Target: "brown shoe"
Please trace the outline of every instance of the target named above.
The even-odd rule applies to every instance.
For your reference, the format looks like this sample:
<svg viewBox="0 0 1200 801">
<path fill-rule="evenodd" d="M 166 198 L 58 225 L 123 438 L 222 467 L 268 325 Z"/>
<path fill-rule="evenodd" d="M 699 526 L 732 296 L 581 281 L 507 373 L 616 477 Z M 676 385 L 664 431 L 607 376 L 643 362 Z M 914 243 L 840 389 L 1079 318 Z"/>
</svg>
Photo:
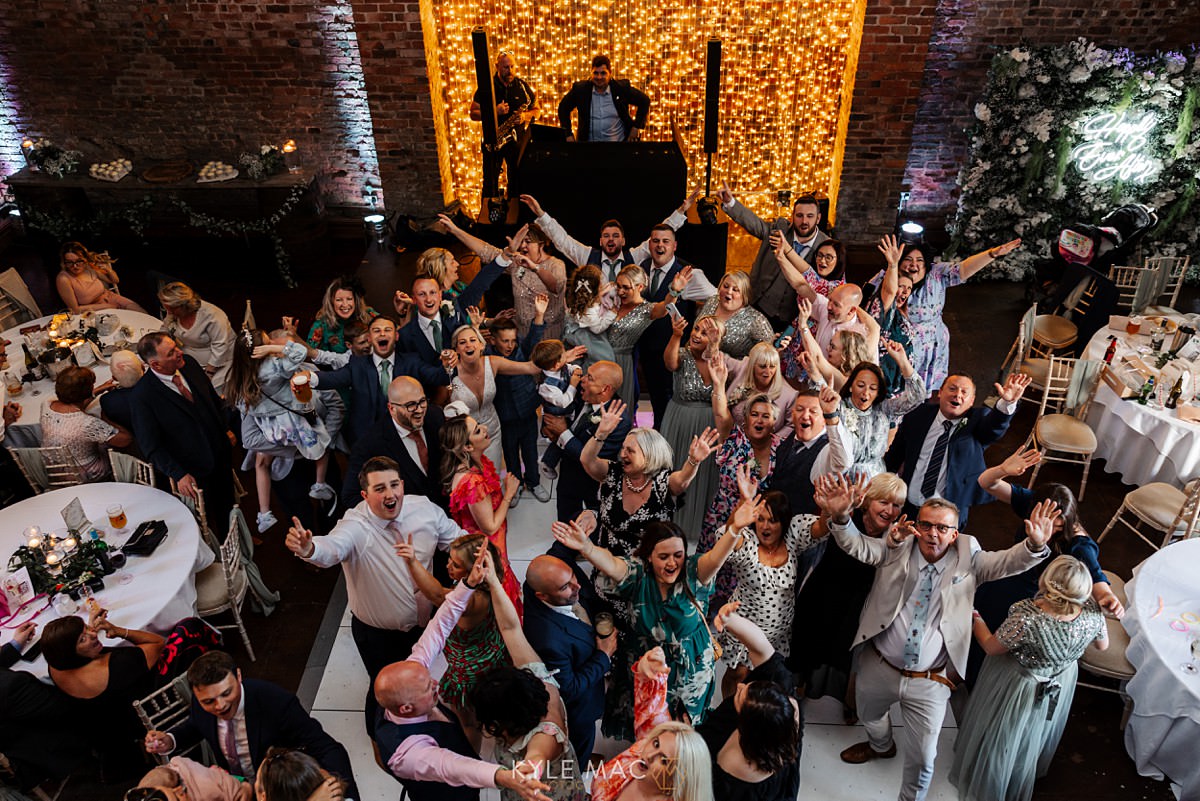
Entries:
<svg viewBox="0 0 1200 801">
<path fill-rule="evenodd" d="M 862 764 L 874 759 L 890 759 L 896 756 L 897 750 L 894 741 L 889 749 L 883 752 L 878 752 L 872 749 L 869 742 L 860 742 L 842 751 L 840 756 L 843 762 L 854 764 Z"/>
</svg>

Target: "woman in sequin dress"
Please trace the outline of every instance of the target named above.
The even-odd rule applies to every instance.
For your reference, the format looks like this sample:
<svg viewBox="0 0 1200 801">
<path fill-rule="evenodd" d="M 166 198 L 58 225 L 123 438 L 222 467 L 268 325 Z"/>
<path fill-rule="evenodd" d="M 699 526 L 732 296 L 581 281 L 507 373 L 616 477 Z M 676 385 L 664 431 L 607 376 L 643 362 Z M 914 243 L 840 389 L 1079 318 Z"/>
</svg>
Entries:
<svg viewBox="0 0 1200 801">
<path fill-rule="evenodd" d="M 925 401 L 926 393 L 924 383 L 909 361 L 901 344 L 893 342 L 888 344 L 887 353 L 896 365 L 903 379 L 905 390 L 889 399 L 884 393 L 885 379 L 879 366 L 865 361 L 852 368 L 841 389 L 841 422 L 852 441 L 848 443 L 852 450 L 853 462 L 849 472 L 874 476 L 886 471 L 883 458 L 888 445 L 888 434 L 893 423 Z"/>
<path fill-rule="evenodd" d="M 493 668 L 509 664 L 509 656 L 505 648 L 493 609 L 493 601 L 487 587 L 481 585 L 472 595 L 462 615 L 447 639 L 444 652 L 448 668 L 439 683 L 440 696 L 460 713 L 470 713 L 470 706 L 466 702 L 479 677 Z M 410 542 L 401 542 L 396 545 L 396 553 L 405 561 L 419 592 L 435 606 L 440 606 L 454 587 L 444 587 L 421 562 Z M 450 545 L 447 572 L 453 583 L 466 579 L 479 554 L 479 550 L 488 540 L 481 534 L 468 534 L 454 540 Z M 493 544 L 487 543 L 494 564 L 503 565 L 499 552 Z M 502 584 L 509 578 L 500 566 Z"/>
<path fill-rule="evenodd" d="M 606 332 L 616 363 L 622 368 L 622 383 L 619 396 L 627 405 L 627 412 L 631 417 L 636 411 L 639 398 L 635 356 L 637 343 L 653 321 L 667 314 L 667 301 L 656 304 L 642 300 L 642 292 L 647 282 L 645 272 L 637 265 L 627 265 L 619 273 L 616 280 L 616 290 L 620 304 L 616 311 L 616 318 Z"/>
<path fill-rule="evenodd" d="M 688 452 L 693 440 L 713 425 L 712 401 L 713 381 L 709 366 L 715 361 L 724 361 L 718 349 L 724 333 L 724 325 L 711 316 L 697 317 L 685 346 L 681 341 L 688 322 L 682 316 L 674 319 L 672 334 L 664 355 L 666 369 L 674 373 L 673 392 L 663 419 L 662 432 L 677 459 Z M 699 538 L 705 510 L 716 488 L 717 472 L 714 462 L 706 461 L 697 466 L 697 474 L 674 519 L 694 543 Z"/>
<path fill-rule="evenodd" d="M 914 284 L 907 303 L 908 318 L 913 330 L 914 366 L 930 392 L 938 391 L 948 374 L 950 340 L 949 331 L 942 318 L 945 306 L 946 290 L 959 285 L 1001 256 L 1008 254 L 1021 245 L 1021 239 L 1016 239 L 973 255 L 953 264 L 938 262 L 927 268 L 928 257 L 923 245 L 904 245 L 898 266 L 899 274 L 908 276 Z M 883 279 L 886 269 L 872 278 L 871 283 L 878 285 Z"/>
<path fill-rule="evenodd" d="M 1102 651 L 1108 647 L 1107 626 L 1091 598 L 1092 579 L 1087 568 L 1075 558 L 1064 555 L 1056 557 L 1041 576 L 1038 596 L 1014 603 L 1007 618 L 993 636 L 977 612 L 972 626 L 975 637 L 988 655 L 970 697 L 956 741 L 950 780 L 959 790 L 960 797 L 969 801 L 1027 801 L 1032 797 L 1035 780 L 1046 773 L 1068 719 L 1078 671 L 1077 661 L 1090 646 Z M 1050 516 L 1035 516 L 1026 526 L 1050 526 Z"/>
<path fill-rule="evenodd" d="M 776 407 L 778 411 L 775 422 L 775 431 L 783 440 L 792 432 L 791 414 L 798 392 L 782 378 L 779 352 L 768 342 L 760 342 L 751 349 L 749 356 L 742 360 L 724 359 L 729 375 L 726 394 L 735 425 L 744 425 L 748 401 L 756 395 L 765 394 Z"/>
<path fill-rule="evenodd" d="M 747 273 L 743 271 L 732 271 L 725 274 L 717 289 L 717 293 L 705 301 L 698 312 L 697 317 L 712 316 L 724 324 L 725 332 L 721 342 L 721 351 L 737 359 L 745 358 L 756 343 L 769 342 L 775 337 L 770 323 L 764 315 L 750 305 L 752 300 L 750 281 Z"/>
</svg>

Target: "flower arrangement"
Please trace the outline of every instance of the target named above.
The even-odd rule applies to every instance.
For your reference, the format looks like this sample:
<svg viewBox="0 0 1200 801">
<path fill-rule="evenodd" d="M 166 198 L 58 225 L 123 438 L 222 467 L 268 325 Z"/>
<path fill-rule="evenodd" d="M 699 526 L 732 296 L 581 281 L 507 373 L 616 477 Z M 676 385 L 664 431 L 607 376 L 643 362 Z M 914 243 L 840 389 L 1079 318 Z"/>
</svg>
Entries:
<svg viewBox="0 0 1200 801">
<path fill-rule="evenodd" d="M 1059 230 L 1074 221 L 1093 223 L 1117 206 L 1135 201 L 1157 208 L 1161 220 L 1144 241 L 1147 252 L 1162 256 L 1195 252 L 1200 231 L 1200 211 L 1194 205 L 1200 171 L 1200 143 L 1195 112 L 1200 93 L 1200 61 L 1195 54 L 1164 53 L 1141 57 L 1125 50 L 1104 50 L 1081 38 L 1064 45 L 1041 47 L 1020 46 L 998 53 L 993 59 L 984 96 L 975 107 L 968 159 L 959 176 L 960 195 L 956 216 L 948 226 L 953 239 L 951 251 L 966 254 L 1020 235 L 1026 244 L 990 269 L 991 276 L 1019 279 L 1031 273 L 1035 263 L 1052 255 Z"/>
<path fill-rule="evenodd" d="M 60 573 L 52 573 L 46 562 L 45 555 L 42 551 L 23 545 L 17 548 L 11 556 L 8 565 L 9 572 L 26 567 L 35 590 L 40 593 L 50 593 L 64 590 L 72 591 L 84 584 L 113 573 L 113 569 L 107 555 L 107 544 L 98 540 L 81 540 L 70 558 L 62 560 Z"/>
<path fill-rule="evenodd" d="M 41 138 L 33 142 L 28 154 L 29 161 L 39 170 L 55 177 L 61 178 L 65 175 L 75 172 L 82 158 L 82 152 L 64 149 L 45 138 Z"/>
<path fill-rule="evenodd" d="M 244 169 L 249 177 L 255 180 L 261 180 L 271 175 L 284 171 L 286 166 L 283 152 L 276 145 L 262 145 L 258 154 L 244 153 L 239 156 L 238 162 Z"/>
</svg>

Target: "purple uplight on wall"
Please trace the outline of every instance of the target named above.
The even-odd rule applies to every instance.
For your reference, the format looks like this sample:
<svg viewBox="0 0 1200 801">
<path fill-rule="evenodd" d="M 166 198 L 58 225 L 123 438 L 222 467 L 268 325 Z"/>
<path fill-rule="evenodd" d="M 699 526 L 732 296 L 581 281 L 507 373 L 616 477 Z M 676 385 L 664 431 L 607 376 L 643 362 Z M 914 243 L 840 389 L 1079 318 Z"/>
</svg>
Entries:
<svg viewBox="0 0 1200 801">
<path fill-rule="evenodd" d="M 0 177 L 8 177 L 26 165 L 21 148 L 22 134 L 19 129 L 18 106 L 10 86 L 10 71 L 2 56 L 0 56 Z"/>
</svg>

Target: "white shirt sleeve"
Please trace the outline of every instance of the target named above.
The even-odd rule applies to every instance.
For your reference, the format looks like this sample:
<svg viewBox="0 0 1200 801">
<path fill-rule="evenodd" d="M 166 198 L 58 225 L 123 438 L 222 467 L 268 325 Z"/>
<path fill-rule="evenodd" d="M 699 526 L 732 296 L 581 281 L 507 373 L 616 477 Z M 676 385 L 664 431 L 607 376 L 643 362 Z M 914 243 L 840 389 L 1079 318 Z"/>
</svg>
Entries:
<svg viewBox="0 0 1200 801">
<path fill-rule="evenodd" d="M 564 389 L 560 389 L 547 383 L 542 383 L 538 389 L 539 396 L 543 401 L 552 406 L 563 407 L 569 407 L 574 401 L 577 389 L 575 386 L 569 386 Z"/>
<path fill-rule="evenodd" d="M 689 301 L 704 301 L 716 294 L 717 290 L 708 279 L 701 268 L 695 266 L 680 298 Z"/>
<path fill-rule="evenodd" d="M 561 253 L 578 266 L 586 264 L 591 251 L 589 247 L 569 236 L 563 227 L 547 213 L 544 213 L 534 221 Z"/>
</svg>

